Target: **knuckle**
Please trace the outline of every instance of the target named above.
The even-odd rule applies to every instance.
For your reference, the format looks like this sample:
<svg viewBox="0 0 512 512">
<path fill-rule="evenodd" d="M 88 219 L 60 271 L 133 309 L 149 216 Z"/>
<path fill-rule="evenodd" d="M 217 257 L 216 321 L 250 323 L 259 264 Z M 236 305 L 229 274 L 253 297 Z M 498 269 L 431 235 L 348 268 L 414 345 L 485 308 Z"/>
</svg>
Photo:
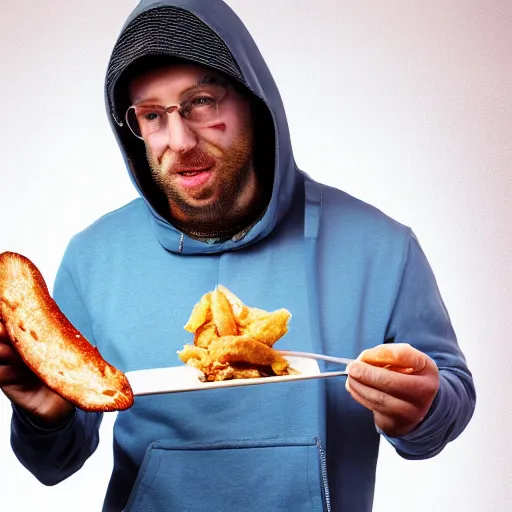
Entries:
<svg viewBox="0 0 512 512">
<path fill-rule="evenodd" d="M 411 408 L 411 409 L 403 414 L 403 422 L 406 424 L 411 425 L 415 425 L 421 420 L 424 415 L 422 415 L 420 410 L 416 408 Z"/>
<path fill-rule="evenodd" d="M 375 383 L 382 389 L 392 388 L 396 380 L 395 372 L 383 369 L 377 369 L 381 371 L 375 371 L 373 379 Z"/>
<path fill-rule="evenodd" d="M 435 379 L 431 379 L 430 378 L 424 380 L 419 390 L 419 395 L 424 398 L 429 398 L 434 394 L 436 393 L 438 389 L 438 385 L 436 380 Z"/>
<path fill-rule="evenodd" d="M 351 363 L 350 373 L 352 377 L 361 382 L 366 383 L 371 382 L 374 378 L 371 366 L 363 362 Z"/>
<path fill-rule="evenodd" d="M 386 403 L 385 395 L 381 393 L 375 393 L 367 397 L 367 399 L 373 408 L 380 410 L 385 409 Z"/>
</svg>

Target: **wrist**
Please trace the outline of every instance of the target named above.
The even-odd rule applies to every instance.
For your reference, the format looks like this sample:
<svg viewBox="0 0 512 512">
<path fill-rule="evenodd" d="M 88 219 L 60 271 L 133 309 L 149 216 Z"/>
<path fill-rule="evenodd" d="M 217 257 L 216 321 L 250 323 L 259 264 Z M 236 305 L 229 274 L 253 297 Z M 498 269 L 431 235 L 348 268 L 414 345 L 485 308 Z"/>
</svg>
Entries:
<svg viewBox="0 0 512 512">
<path fill-rule="evenodd" d="M 45 429 L 55 429 L 67 423 L 73 416 L 76 410 L 75 406 L 61 397 L 56 395 L 54 399 L 45 403 L 45 407 L 34 410 L 29 410 L 23 409 L 23 411 L 29 420 L 37 427 Z"/>
</svg>

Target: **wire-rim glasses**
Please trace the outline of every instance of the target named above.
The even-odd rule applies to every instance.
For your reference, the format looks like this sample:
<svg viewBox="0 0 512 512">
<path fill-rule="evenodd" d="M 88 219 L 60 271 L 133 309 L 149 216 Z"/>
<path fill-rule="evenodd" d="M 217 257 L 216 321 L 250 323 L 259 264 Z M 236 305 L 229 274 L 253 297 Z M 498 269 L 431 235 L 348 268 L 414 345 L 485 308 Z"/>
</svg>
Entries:
<svg viewBox="0 0 512 512">
<path fill-rule="evenodd" d="M 130 130 L 136 137 L 142 140 L 153 134 L 167 129 L 168 123 L 168 116 L 177 112 L 183 120 L 193 127 L 200 128 L 213 124 L 220 118 L 222 109 L 221 104 L 228 92 L 226 85 L 216 84 L 210 84 L 197 91 L 180 104 L 171 105 L 166 107 L 160 105 L 144 104 L 136 104 L 129 107 L 126 112 L 125 119 Z"/>
</svg>

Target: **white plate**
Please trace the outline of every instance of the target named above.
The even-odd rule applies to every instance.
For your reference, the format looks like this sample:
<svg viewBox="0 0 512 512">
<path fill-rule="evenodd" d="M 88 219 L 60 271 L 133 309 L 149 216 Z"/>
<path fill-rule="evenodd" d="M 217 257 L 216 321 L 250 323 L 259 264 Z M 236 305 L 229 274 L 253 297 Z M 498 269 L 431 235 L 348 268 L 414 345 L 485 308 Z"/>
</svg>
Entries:
<svg viewBox="0 0 512 512">
<path fill-rule="evenodd" d="M 255 385 L 267 384 L 342 376 L 347 374 L 343 371 L 321 373 L 317 361 L 309 358 L 299 357 L 286 357 L 292 368 L 300 373 L 293 375 L 248 379 L 237 379 L 215 382 L 203 382 L 198 378 L 202 375 L 200 371 L 187 365 L 163 368 L 134 371 L 125 373 L 136 396 L 193 391 Z"/>
</svg>

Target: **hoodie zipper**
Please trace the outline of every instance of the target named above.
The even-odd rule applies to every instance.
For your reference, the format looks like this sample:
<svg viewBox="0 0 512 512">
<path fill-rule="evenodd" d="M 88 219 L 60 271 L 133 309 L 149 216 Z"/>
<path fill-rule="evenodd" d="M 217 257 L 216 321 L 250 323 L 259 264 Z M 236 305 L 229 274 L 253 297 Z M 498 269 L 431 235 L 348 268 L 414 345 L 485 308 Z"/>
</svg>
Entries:
<svg viewBox="0 0 512 512">
<path fill-rule="evenodd" d="M 316 437 L 316 442 L 319 453 L 321 470 L 321 474 L 323 491 L 323 495 L 325 507 L 326 512 L 331 512 L 330 494 L 328 482 L 327 466 L 326 453 L 320 439 Z"/>
</svg>

